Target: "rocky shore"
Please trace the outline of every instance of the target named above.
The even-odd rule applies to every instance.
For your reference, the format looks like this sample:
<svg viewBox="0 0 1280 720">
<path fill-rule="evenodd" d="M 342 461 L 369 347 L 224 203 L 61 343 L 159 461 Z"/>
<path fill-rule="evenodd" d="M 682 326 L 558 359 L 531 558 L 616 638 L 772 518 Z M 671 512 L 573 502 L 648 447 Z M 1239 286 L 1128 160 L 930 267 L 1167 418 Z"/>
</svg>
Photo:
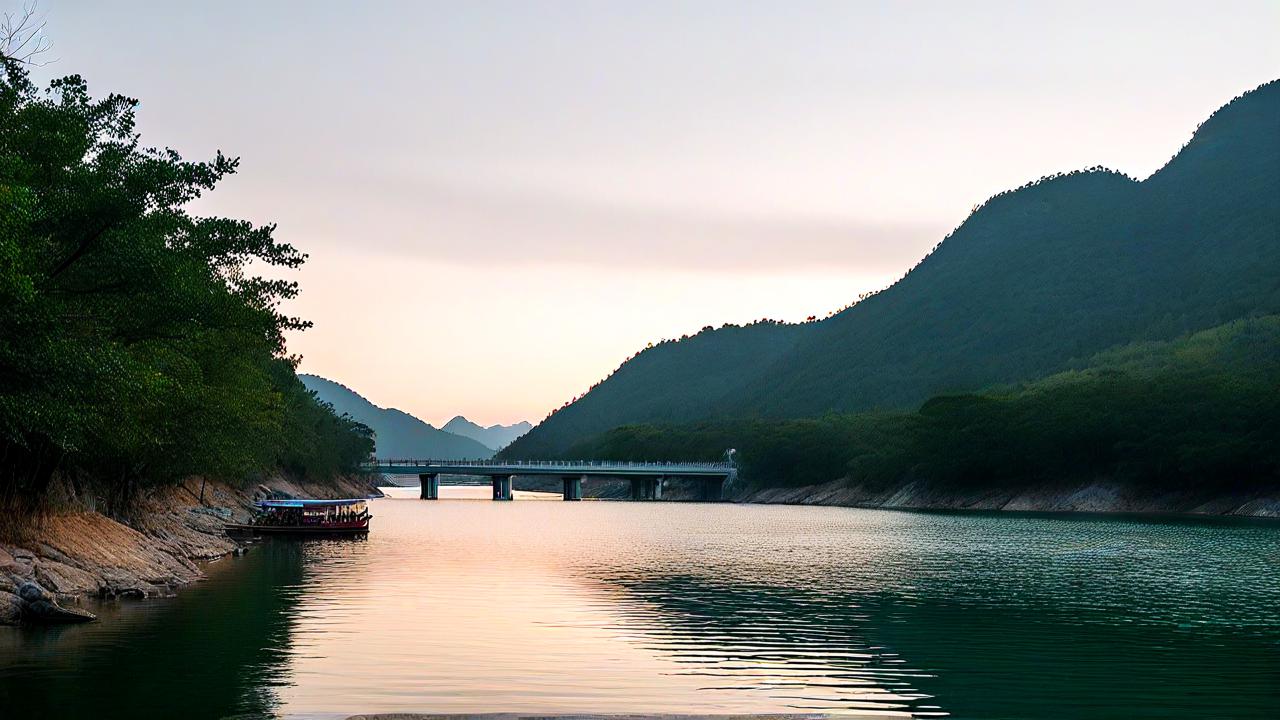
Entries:
<svg viewBox="0 0 1280 720">
<path fill-rule="evenodd" d="M 246 521 L 254 498 L 268 492 L 319 498 L 365 496 L 378 493 L 366 477 L 349 477 L 333 483 L 302 483 L 274 477 L 262 485 L 241 489 L 197 478 L 159 490 L 140 500 L 123 522 L 87 509 L 46 515 L 20 540 L 10 543 L 0 542 L 0 624 L 13 624 L 23 621 L 75 621 L 83 617 L 76 607 L 85 598 L 138 598 L 168 596 L 203 576 L 197 562 L 215 559 L 236 551 L 239 546 L 222 531 L 225 521 Z"/>
<path fill-rule="evenodd" d="M 674 714 L 664 713 L 642 714 L 609 714 L 605 713 L 583 714 L 547 714 L 491 713 L 428 714 L 416 713 L 366 714 L 350 716 L 344 720 L 825 720 L 836 716 L 827 713 L 811 712 L 800 714 L 793 713 L 771 714 Z"/>
<path fill-rule="evenodd" d="M 872 488 L 843 479 L 816 485 L 766 488 L 726 487 L 724 498 L 730 502 L 772 504 L 817 505 L 890 509 L 1163 514 L 1258 517 L 1280 517 L 1280 488 L 1234 492 L 1145 492 L 1128 484 L 1098 480 L 1073 484 L 1044 484 L 1016 489 L 937 489 L 924 482 L 908 482 L 884 488 Z M 626 501 L 631 492 L 627 479 L 600 478 L 583 485 L 583 498 Z M 517 477 L 517 490 L 557 493 L 561 491 L 559 479 L 537 476 Z M 664 487 L 663 499 L 667 501 L 697 501 L 699 497 L 695 486 L 677 480 Z M 417 487 L 415 479 L 404 483 L 406 487 Z"/>
<path fill-rule="evenodd" d="M 910 482 L 886 488 L 870 488 L 844 479 L 818 485 L 747 490 L 734 495 L 733 501 L 770 504 L 802 504 L 894 509 L 937 510 L 978 510 L 1168 514 L 1268 517 L 1280 517 L 1280 489 L 1231 493 L 1159 492 L 1145 491 L 1128 485 L 1098 480 L 1073 484 L 1038 485 L 1012 490 L 991 489 L 960 491 L 953 489 L 940 490 L 922 482 Z"/>
</svg>

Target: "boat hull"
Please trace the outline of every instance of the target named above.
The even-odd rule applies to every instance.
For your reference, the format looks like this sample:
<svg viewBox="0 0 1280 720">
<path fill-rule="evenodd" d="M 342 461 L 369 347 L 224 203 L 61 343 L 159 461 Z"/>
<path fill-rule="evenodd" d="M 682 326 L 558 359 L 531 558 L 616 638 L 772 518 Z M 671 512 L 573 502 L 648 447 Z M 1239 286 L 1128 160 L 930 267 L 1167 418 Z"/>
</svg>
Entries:
<svg viewBox="0 0 1280 720">
<path fill-rule="evenodd" d="M 361 535 L 369 533 L 369 522 L 358 525 L 342 525 L 322 526 L 318 525 L 296 526 L 264 525 L 235 524 L 229 523 L 225 525 L 226 532 L 232 534 L 318 536 L 351 535 Z"/>
</svg>

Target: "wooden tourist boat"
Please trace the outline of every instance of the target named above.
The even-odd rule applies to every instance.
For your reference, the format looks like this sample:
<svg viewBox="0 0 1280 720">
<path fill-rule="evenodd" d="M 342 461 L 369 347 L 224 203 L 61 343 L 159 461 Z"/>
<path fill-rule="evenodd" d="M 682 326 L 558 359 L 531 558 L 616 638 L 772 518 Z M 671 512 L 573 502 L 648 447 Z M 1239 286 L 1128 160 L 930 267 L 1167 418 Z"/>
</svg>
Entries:
<svg viewBox="0 0 1280 720">
<path fill-rule="evenodd" d="M 266 500 L 255 503 L 255 515 L 248 524 L 227 523 L 225 527 L 228 533 L 322 535 L 349 535 L 364 534 L 368 532 L 372 516 L 368 511 L 367 500 L 361 499 L 312 500 L 289 499 L 285 500 Z"/>
</svg>

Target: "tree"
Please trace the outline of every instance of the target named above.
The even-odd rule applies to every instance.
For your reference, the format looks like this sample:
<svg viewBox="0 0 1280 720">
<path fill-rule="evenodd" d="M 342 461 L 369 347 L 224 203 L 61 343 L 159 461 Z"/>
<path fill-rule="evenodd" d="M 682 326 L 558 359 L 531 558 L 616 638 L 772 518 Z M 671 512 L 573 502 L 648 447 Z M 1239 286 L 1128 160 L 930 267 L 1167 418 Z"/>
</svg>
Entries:
<svg viewBox="0 0 1280 720">
<path fill-rule="evenodd" d="M 274 238 L 275 228 L 229 218 L 192 216 L 185 206 L 235 170 L 239 161 L 219 153 L 211 161 L 189 162 L 173 150 L 144 147 L 135 129 L 136 100 L 118 94 L 92 99 L 85 81 L 76 74 L 53 81 L 44 92 L 32 85 L 23 59 L 6 55 L 0 80 L 0 458 L 0 500 L 38 500 L 57 470 L 90 486 L 113 506 L 125 506 L 139 486 L 198 473 L 237 480 L 291 458 L 299 470 L 329 473 L 352 468 L 373 449 L 368 432 L 319 405 L 293 374 L 297 359 L 287 356 L 283 332 L 310 324 L 281 312 L 281 303 L 297 295 L 297 283 L 255 275 L 249 267 L 298 268 L 306 255 Z M 296 462 L 303 448 L 329 448 L 325 465 Z M 30 34 L 14 33 L 16 52 L 30 46 Z M 286 431 L 304 424 L 309 433 Z"/>
<path fill-rule="evenodd" d="M 4 13 L 0 25 L 0 56 L 13 62 L 28 65 L 42 65 L 47 63 L 38 58 L 51 49 L 51 43 L 45 33 L 46 21 L 37 17 L 36 4 L 32 3 L 23 7 L 22 11 L 16 14 Z"/>
</svg>

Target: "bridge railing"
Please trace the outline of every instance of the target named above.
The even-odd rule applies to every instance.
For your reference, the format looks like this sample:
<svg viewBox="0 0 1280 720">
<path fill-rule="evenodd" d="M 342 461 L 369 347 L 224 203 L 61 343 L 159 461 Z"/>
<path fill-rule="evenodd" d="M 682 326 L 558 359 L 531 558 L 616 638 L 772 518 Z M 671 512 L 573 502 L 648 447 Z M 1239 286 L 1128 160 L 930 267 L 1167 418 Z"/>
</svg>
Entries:
<svg viewBox="0 0 1280 720">
<path fill-rule="evenodd" d="M 686 468 L 731 469 L 733 464 L 725 462 L 645 462 L 582 460 L 505 460 L 482 459 L 470 460 L 396 459 L 382 459 L 376 458 L 361 466 L 370 469 L 389 466 L 406 467 L 452 466 L 457 467 L 503 468 L 519 467 L 540 468 L 572 468 L 587 467 L 608 469 L 669 468 Z"/>
</svg>

